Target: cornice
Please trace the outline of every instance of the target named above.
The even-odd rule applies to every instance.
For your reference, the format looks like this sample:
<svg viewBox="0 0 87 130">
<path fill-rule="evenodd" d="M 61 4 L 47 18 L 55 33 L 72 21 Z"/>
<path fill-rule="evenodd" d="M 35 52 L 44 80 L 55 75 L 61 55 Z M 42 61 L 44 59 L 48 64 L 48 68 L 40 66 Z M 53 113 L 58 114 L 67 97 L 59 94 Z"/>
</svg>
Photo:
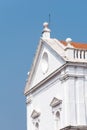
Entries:
<svg viewBox="0 0 87 130">
<path fill-rule="evenodd" d="M 87 63 L 71 62 L 67 61 L 67 62 L 55 71 L 48 76 L 43 80 L 37 84 L 35 86 L 25 93 L 25 97 L 26 96 L 31 93 L 32 93 L 38 89 L 39 88 L 50 80 L 54 77 L 63 69 L 68 66 L 81 67 L 86 67 L 87 69 Z M 59 77 L 59 80 L 63 80 L 70 77 L 78 77 L 81 78 L 86 76 L 82 75 L 78 74 L 79 75 L 75 74 L 68 74 L 70 73 L 62 75 Z"/>
<path fill-rule="evenodd" d="M 58 72 L 59 72 L 66 66 L 66 62 L 65 64 L 52 73 L 40 82 L 37 84 L 35 86 L 25 93 L 25 95 L 29 94 L 33 92 L 41 86 L 45 84 L 47 82 L 52 78 L 56 76 Z"/>
<path fill-rule="evenodd" d="M 68 74 L 61 75 L 59 79 L 61 80 L 59 81 L 61 81 L 65 80 L 69 78 L 85 78 L 85 75 L 81 74 L 74 74 L 66 73 Z"/>
<path fill-rule="evenodd" d="M 87 125 L 80 125 L 74 126 L 68 125 L 70 126 L 67 126 L 59 130 L 87 130 Z"/>
</svg>

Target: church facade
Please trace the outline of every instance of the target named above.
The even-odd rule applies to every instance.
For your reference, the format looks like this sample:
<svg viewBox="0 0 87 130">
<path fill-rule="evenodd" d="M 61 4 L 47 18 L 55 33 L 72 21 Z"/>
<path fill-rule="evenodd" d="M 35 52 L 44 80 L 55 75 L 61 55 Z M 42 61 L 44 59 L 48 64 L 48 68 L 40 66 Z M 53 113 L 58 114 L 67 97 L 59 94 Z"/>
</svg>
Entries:
<svg viewBox="0 0 87 130">
<path fill-rule="evenodd" d="M 25 88 L 24 93 L 26 97 L 27 119 L 27 130 L 87 130 L 87 44 L 84 44 L 73 42 L 71 38 L 67 38 L 65 41 L 61 41 L 57 39 L 53 38 L 50 37 L 50 30 L 48 27 L 48 23 L 44 23 L 44 28 L 42 33 L 42 37 L 40 39 L 34 60 L 30 71 L 28 77 Z"/>
</svg>

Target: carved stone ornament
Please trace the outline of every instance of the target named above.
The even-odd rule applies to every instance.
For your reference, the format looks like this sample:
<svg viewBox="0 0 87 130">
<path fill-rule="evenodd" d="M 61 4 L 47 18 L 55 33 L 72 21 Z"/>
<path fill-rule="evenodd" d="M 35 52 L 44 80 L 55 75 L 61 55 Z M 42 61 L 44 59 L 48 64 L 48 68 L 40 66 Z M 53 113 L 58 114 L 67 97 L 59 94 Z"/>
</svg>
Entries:
<svg viewBox="0 0 87 130">
<path fill-rule="evenodd" d="M 32 118 L 34 119 L 39 117 L 40 115 L 40 113 L 35 110 L 34 109 L 31 115 Z"/>
<path fill-rule="evenodd" d="M 57 99 L 59 98 L 54 97 L 51 102 L 50 105 L 51 107 L 55 107 L 63 102 L 61 101 L 63 100 Z"/>
</svg>

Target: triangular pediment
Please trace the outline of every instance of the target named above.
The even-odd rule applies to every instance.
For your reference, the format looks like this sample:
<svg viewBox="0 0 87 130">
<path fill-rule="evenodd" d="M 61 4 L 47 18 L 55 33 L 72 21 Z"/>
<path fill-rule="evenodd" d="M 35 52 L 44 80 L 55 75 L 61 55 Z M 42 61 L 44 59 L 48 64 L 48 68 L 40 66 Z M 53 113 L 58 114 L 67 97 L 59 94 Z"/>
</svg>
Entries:
<svg viewBox="0 0 87 130">
<path fill-rule="evenodd" d="M 54 97 L 51 102 L 50 105 L 52 107 L 54 107 L 62 103 L 62 100 L 58 99 L 59 98 Z"/>
<path fill-rule="evenodd" d="M 40 116 L 40 113 L 35 110 L 34 109 L 31 115 L 32 118 L 34 119 Z"/>
<path fill-rule="evenodd" d="M 58 54 L 58 47 L 57 48 L 57 52 L 56 49 L 56 47 L 57 46 L 56 44 L 55 42 L 55 47 L 53 42 L 52 44 L 52 41 L 54 40 L 47 42 L 45 39 L 45 41 L 41 39 L 38 46 L 34 60 L 32 66 L 31 71 L 30 71 L 28 79 L 26 85 L 24 94 L 25 93 L 26 95 L 29 91 L 31 89 L 37 85 L 38 84 L 45 80 L 47 78 L 57 70 L 62 66 L 64 65 L 66 61 L 64 59 L 62 56 L 62 54 L 65 53 L 61 51 L 63 51 L 62 47 L 61 50 L 59 46 L 59 52 Z"/>
</svg>

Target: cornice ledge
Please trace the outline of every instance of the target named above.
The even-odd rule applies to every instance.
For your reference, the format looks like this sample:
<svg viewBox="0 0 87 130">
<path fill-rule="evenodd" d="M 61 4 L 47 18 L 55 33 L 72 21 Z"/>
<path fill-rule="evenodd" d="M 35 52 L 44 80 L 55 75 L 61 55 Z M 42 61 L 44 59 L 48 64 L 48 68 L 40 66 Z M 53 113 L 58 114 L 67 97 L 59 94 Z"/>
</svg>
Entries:
<svg viewBox="0 0 87 130">
<path fill-rule="evenodd" d="M 83 67 L 87 67 L 87 63 L 83 63 L 73 62 L 67 61 L 67 62 L 55 71 L 52 73 L 47 77 L 43 80 L 37 84 L 32 88 L 29 90 L 28 90 L 24 93 L 25 95 L 26 96 L 31 93 L 35 91 L 37 89 L 42 85 L 52 78 L 54 76 L 63 69 L 68 66 L 78 66 L 78 65 L 82 67 L 85 66 Z M 70 74 L 63 74 L 65 75 L 61 75 L 59 79 L 60 81 L 61 79 L 61 81 L 70 77 L 86 77 L 84 75 L 80 75 Z"/>
<path fill-rule="evenodd" d="M 66 73 L 66 74 L 61 75 L 59 79 L 61 81 L 66 80 L 66 79 L 75 77 L 76 78 L 85 78 L 85 75 L 81 74 L 70 74 Z"/>
<path fill-rule="evenodd" d="M 25 93 L 25 95 L 27 95 L 33 92 L 37 89 L 48 81 L 53 77 L 65 67 L 67 66 L 67 63 L 66 63 L 63 65 L 54 72 L 52 73 L 40 82 L 37 84 L 32 88 Z"/>
<path fill-rule="evenodd" d="M 87 130 L 87 125 L 80 125 L 74 126 L 68 125 L 70 126 L 67 126 L 59 130 Z"/>
</svg>

